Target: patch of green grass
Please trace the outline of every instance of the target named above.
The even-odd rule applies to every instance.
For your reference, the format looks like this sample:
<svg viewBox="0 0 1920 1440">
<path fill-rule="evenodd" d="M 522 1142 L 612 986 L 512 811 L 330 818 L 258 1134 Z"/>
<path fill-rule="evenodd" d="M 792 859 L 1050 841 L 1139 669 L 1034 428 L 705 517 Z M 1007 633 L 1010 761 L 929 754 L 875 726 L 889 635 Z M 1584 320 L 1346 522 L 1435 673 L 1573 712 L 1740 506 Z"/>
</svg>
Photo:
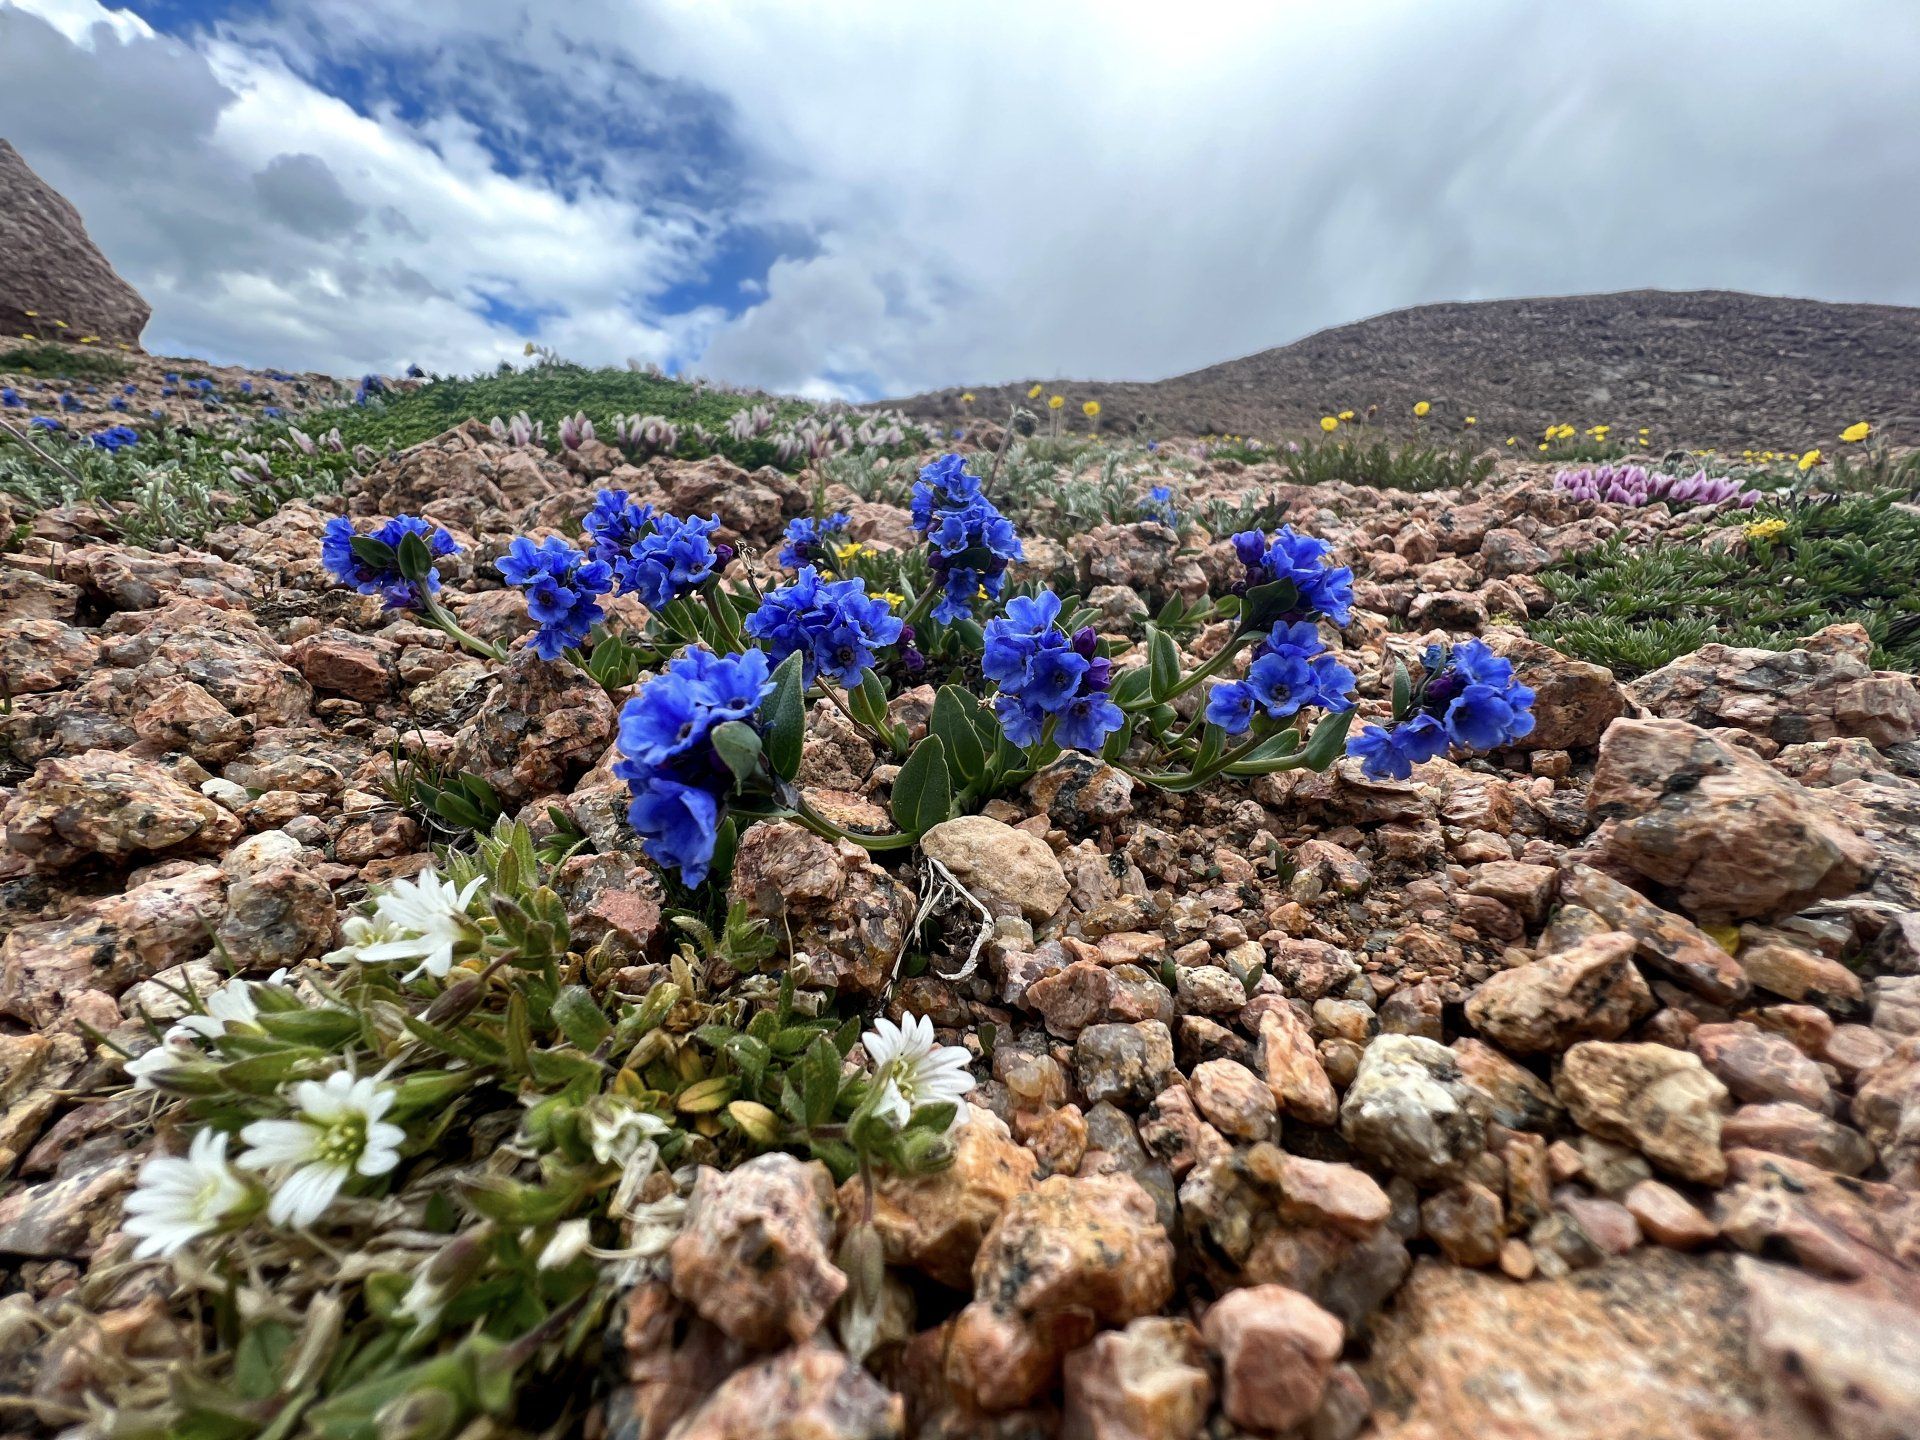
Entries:
<svg viewBox="0 0 1920 1440">
<path fill-rule="evenodd" d="M 611 420 L 615 414 L 657 415 L 688 429 L 697 424 L 710 432 L 710 444 L 701 445 L 685 434 L 676 454 L 690 459 L 719 452 L 749 469 L 767 463 L 795 469 L 779 459 L 770 434 L 739 441 L 726 434 L 727 423 L 739 410 L 771 405 L 779 422 L 798 421 L 813 411 L 805 402 L 721 391 L 658 375 L 621 368 L 592 368 L 558 361 L 469 378 L 440 378 L 411 391 L 398 389 L 366 406 L 350 406 L 306 417 L 310 427 L 324 430 L 337 424 L 347 444 L 401 449 L 431 438 L 470 418 L 484 422 L 524 412 L 555 436 L 562 419 L 581 411 L 594 421 L 602 439 L 612 441 Z"/>
<path fill-rule="evenodd" d="M 40 377 L 73 379 L 112 380 L 125 376 L 132 369 L 129 363 L 110 353 L 90 350 L 75 350 L 48 343 L 21 345 L 0 353 L 0 373 L 29 372 Z"/>
<path fill-rule="evenodd" d="M 1702 549 L 1699 529 L 1653 545 L 1634 548 L 1615 540 L 1567 559 L 1541 577 L 1557 603 L 1529 628 L 1534 637 L 1579 658 L 1606 665 L 1624 679 L 1659 667 L 1710 642 L 1782 650 L 1830 623 L 1862 623 L 1875 643 L 1875 663 L 1883 668 L 1920 669 L 1920 516 L 1898 507 L 1899 491 L 1760 507 L 1743 515 L 1743 524 L 1777 517 L 1787 527 L 1772 540 Z"/>
<path fill-rule="evenodd" d="M 1303 444 L 1297 452 L 1270 452 L 1284 467 L 1289 482 L 1314 485 L 1341 482 L 1370 487 L 1418 492 L 1472 486 L 1485 480 L 1492 472 L 1495 457 L 1482 451 L 1412 445 L 1395 445 L 1384 439 L 1369 444 L 1345 440 L 1314 441 Z"/>
</svg>

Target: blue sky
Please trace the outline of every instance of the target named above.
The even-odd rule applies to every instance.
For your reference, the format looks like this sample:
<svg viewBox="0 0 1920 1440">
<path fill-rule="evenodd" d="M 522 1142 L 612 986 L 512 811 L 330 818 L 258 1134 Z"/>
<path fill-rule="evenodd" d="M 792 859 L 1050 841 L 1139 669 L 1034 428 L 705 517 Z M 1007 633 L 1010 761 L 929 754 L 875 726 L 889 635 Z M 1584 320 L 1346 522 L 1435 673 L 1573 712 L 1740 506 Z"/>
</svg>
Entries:
<svg viewBox="0 0 1920 1440">
<path fill-rule="evenodd" d="M 1059 377 L 1154 378 L 1246 353 L 1367 314 L 1428 301 L 1663 286 L 1920 304 L 1910 238 L 1920 226 L 1920 8 L 1909 1 L 1665 0 L 1369 0 L 1368 4 L 1215 2 L 1170 15 L 1163 3 L 660 0 L 410 0 L 404 7 L 370 1 L 0 0 L 0 132 L 81 209 L 96 240 L 155 307 L 146 342 L 160 351 L 348 374 L 409 364 L 466 372 L 517 356 L 529 338 L 585 361 L 645 360 L 777 390 L 863 398 L 948 384 Z"/>
</svg>

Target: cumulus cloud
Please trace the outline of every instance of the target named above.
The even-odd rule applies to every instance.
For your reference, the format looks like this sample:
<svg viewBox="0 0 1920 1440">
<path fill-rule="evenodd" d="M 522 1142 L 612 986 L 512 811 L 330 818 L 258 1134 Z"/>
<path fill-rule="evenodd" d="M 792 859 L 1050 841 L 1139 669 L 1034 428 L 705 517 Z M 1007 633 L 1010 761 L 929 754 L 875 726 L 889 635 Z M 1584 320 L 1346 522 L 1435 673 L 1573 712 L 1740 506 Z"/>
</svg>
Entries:
<svg viewBox="0 0 1920 1440">
<path fill-rule="evenodd" d="M 1378 311 L 1429 301 L 1656 286 L 1739 289 L 1920 304 L 1907 238 L 1920 220 L 1920 13 L 1906 0 L 1859 0 L 1844 13 L 1791 0 L 1599 0 L 1574 8 L 1511 0 L 1377 0 L 1363 7 L 1218 3 L 1178 12 L 1145 0 L 1039 6 L 980 0 L 962 9 L 859 0 L 803 8 L 710 0 L 410 0 L 278 0 L 207 31 L 171 37 L 81 0 L 16 0 L 49 20 L 0 9 L 0 68 L 31 43 L 24 87 L 0 82 L 0 129 L 82 208 L 100 241 L 155 304 L 154 330 L 182 348 L 347 370 L 408 359 L 469 367 L 516 349 L 525 331 L 582 359 L 674 358 L 721 377 L 806 393 L 871 395 L 1035 376 L 1144 378 L 1178 372 Z"/>
</svg>

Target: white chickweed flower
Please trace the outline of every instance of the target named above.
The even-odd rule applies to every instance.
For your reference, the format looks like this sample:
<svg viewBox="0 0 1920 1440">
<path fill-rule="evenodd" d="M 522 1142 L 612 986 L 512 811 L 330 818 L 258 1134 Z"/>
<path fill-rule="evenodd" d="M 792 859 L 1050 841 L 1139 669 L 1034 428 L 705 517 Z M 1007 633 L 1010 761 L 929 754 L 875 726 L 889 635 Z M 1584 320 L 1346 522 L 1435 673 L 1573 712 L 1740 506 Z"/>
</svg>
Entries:
<svg viewBox="0 0 1920 1440">
<path fill-rule="evenodd" d="M 875 1020 L 874 1028 L 863 1033 L 862 1042 L 874 1069 L 874 1080 L 879 1089 L 876 1110 L 904 1127 L 918 1107 L 952 1101 L 958 1105 L 954 1126 L 964 1124 L 969 1114 L 962 1101 L 976 1084 L 968 1069 L 972 1056 L 961 1046 L 937 1046 L 931 1019 L 905 1013 L 898 1025 L 882 1016 Z"/>
<path fill-rule="evenodd" d="M 352 1175 L 377 1176 L 392 1170 L 399 1161 L 398 1147 L 405 1139 L 404 1129 L 381 1119 L 397 1098 L 396 1089 L 372 1077 L 356 1078 L 350 1069 L 340 1070 L 322 1082 L 302 1081 L 292 1087 L 291 1096 L 300 1113 L 298 1119 L 253 1121 L 241 1131 L 241 1139 L 251 1148 L 237 1159 L 244 1168 L 273 1172 L 274 1189 L 266 1212 L 275 1225 L 303 1228 L 318 1219 Z"/>
<path fill-rule="evenodd" d="M 424 973 L 441 980 L 451 971 L 457 949 L 471 941 L 477 932 L 467 908 L 485 878 L 477 876 L 459 890 L 430 869 L 411 879 L 396 880 L 377 897 L 373 915 L 351 917 L 343 927 L 348 944 L 326 956 L 333 963 L 356 960 L 366 963 L 419 962 L 403 979 L 410 980 Z"/>
<path fill-rule="evenodd" d="M 177 1038 L 170 1030 L 166 1038 L 139 1056 L 123 1062 L 124 1072 L 134 1079 L 136 1090 L 152 1090 L 157 1088 L 155 1077 L 197 1057 L 197 1052 L 183 1036 Z"/>
<path fill-rule="evenodd" d="M 136 1188 L 125 1202 L 125 1233 L 140 1238 L 133 1255 L 137 1259 L 171 1256 L 200 1236 L 216 1229 L 223 1220 L 249 1198 L 248 1186 L 226 1161 L 227 1134 L 207 1129 L 195 1134 L 186 1157 L 157 1155 L 147 1160 L 139 1172 Z"/>
<path fill-rule="evenodd" d="M 179 1019 L 169 1032 L 170 1038 L 178 1034 L 190 1034 L 205 1039 L 218 1039 L 230 1024 L 251 1024 L 258 1018 L 258 1012 L 246 981 L 235 978 L 205 996 L 205 1013 L 191 1013 Z"/>
</svg>

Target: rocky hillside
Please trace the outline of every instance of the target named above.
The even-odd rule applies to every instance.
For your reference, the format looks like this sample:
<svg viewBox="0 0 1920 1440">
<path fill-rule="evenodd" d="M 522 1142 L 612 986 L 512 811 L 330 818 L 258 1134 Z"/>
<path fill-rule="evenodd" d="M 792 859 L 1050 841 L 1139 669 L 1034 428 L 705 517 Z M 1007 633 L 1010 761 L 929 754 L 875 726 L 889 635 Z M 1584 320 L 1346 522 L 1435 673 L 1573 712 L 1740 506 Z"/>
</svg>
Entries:
<svg viewBox="0 0 1920 1440">
<path fill-rule="evenodd" d="M 1433 305 L 1402 310 L 1317 333 L 1294 343 L 1169 379 L 1137 383 L 1047 380 L 1044 392 L 1064 395 L 1066 423 L 1083 430 L 1082 402 L 1098 400 L 1102 429 L 1161 434 L 1230 434 L 1276 438 L 1313 431 L 1322 416 L 1351 410 L 1395 431 L 1415 430 L 1414 404 L 1431 402 L 1425 432 L 1501 441 L 1509 434 L 1535 438 L 1550 423 L 1611 424 L 1619 434 L 1649 427 L 1656 442 L 1797 451 L 1831 443 L 1840 430 L 1861 419 L 1873 421 L 1885 438 L 1920 444 L 1920 309 L 1768 297 L 1730 292 L 1633 291 L 1615 294 Z M 951 425 L 975 416 L 997 420 L 1014 404 L 1025 404 L 1032 379 L 1010 384 L 945 389 L 895 403 L 911 414 Z"/>
<path fill-rule="evenodd" d="M 8 197 L 0 212 L 0 335 L 80 340 L 83 336 L 109 347 L 137 348 L 151 308 L 115 270 L 89 237 L 82 218 L 70 202 L 42 180 L 8 142 L 0 138 L 0 193 Z"/>
</svg>

